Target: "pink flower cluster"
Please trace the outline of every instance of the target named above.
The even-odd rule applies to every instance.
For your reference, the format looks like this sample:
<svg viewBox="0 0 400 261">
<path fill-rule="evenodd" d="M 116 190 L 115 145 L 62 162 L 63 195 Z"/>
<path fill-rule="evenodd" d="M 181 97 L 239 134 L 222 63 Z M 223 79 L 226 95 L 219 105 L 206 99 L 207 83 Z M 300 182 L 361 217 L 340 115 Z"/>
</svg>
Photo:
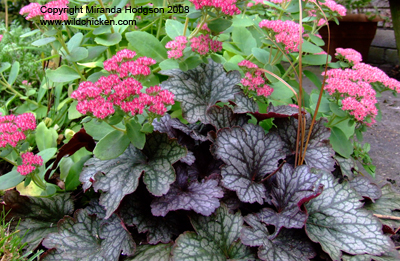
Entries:
<svg viewBox="0 0 400 261">
<path fill-rule="evenodd" d="M 17 167 L 17 171 L 22 175 L 27 175 L 31 173 L 38 167 L 43 165 L 43 160 L 41 156 L 37 155 L 35 155 L 31 152 L 26 152 L 21 155 L 22 161 L 22 165 L 20 165 Z"/>
<path fill-rule="evenodd" d="M 232 16 L 235 14 L 240 14 L 241 12 L 240 11 L 235 4 L 236 4 L 236 0 L 190 0 L 195 6 L 196 9 L 200 9 L 204 7 L 211 7 L 222 11 L 224 14 Z"/>
<path fill-rule="evenodd" d="M 3 36 L 4 35 L 0 35 L 0 42 L 2 40 Z"/>
<path fill-rule="evenodd" d="M 155 64 L 155 60 L 145 57 L 140 57 L 135 60 L 132 60 L 137 54 L 133 51 L 125 49 L 120 51 L 110 59 L 104 62 L 104 69 L 112 73 L 108 77 L 103 76 L 95 83 L 87 81 L 80 84 L 78 89 L 71 94 L 71 97 L 78 100 L 77 109 L 82 114 L 92 113 L 95 117 L 103 119 L 115 112 L 114 106 L 118 106 L 124 111 L 133 115 L 142 114 L 145 109 L 155 114 L 162 115 L 167 111 L 166 106 L 174 104 L 174 96 L 171 92 L 164 90 L 157 86 L 147 88 L 146 93 L 142 92 L 143 86 L 135 77 L 148 76 L 151 72 L 149 66 Z"/>
<path fill-rule="evenodd" d="M 346 15 L 346 8 L 342 5 L 338 4 L 333 0 L 325 0 L 325 2 L 319 2 L 318 4 L 322 5 L 320 6 L 325 6 L 327 7 L 334 12 L 337 12 L 339 15 L 344 16 Z M 316 0 L 302 0 L 305 1 L 311 2 L 316 4 Z"/>
<path fill-rule="evenodd" d="M 267 97 L 271 95 L 273 91 L 273 89 L 269 86 L 265 84 L 266 80 L 264 75 L 262 71 L 258 70 L 258 66 L 255 64 L 247 60 L 244 60 L 237 64 L 244 69 L 249 70 L 245 73 L 245 77 L 241 79 L 241 83 L 250 90 L 256 91 L 258 96 L 263 96 Z"/>
<path fill-rule="evenodd" d="M 36 123 L 35 116 L 31 113 L 25 113 L 17 116 L 11 115 L 0 116 L 0 148 L 4 148 L 8 145 L 13 146 L 11 147 L 16 147 L 19 141 L 26 139 L 26 131 L 30 130 L 34 130 L 36 127 Z"/>
<path fill-rule="evenodd" d="M 355 65 L 351 68 L 341 69 L 332 69 L 327 71 L 327 83 L 324 89 L 331 95 L 338 94 L 345 99 L 342 100 L 342 109 L 347 110 L 360 122 L 365 122 L 366 118 L 370 116 L 371 122 L 366 125 L 370 125 L 375 122 L 375 116 L 377 115 L 376 102 L 376 93 L 371 84 L 374 83 L 381 83 L 387 88 L 400 93 L 400 82 L 387 76 L 383 71 L 377 68 L 361 62 L 361 55 L 353 49 L 343 49 L 339 48 L 335 50 L 339 56 L 343 56 Z"/>
<path fill-rule="evenodd" d="M 271 30 L 276 33 L 273 37 L 277 43 L 281 43 L 285 45 L 285 50 L 288 52 L 292 51 L 297 52 L 298 50 L 299 40 L 301 39 L 299 31 L 300 27 L 299 24 L 289 20 L 285 21 L 277 20 L 273 21 L 269 20 L 262 20 L 259 24 L 260 28 L 266 28 Z M 301 30 L 304 32 L 304 29 Z"/>
<path fill-rule="evenodd" d="M 337 48 L 336 51 L 335 56 L 339 57 L 337 58 L 342 58 L 347 60 L 347 61 L 353 65 L 355 65 L 361 62 L 362 60 L 362 55 L 358 52 L 353 49 L 349 48 L 345 49 L 341 48 Z"/>
<path fill-rule="evenodd" d="M 56 14 L 46 12 L 44 13 L 40 10 L 42 6 L 38 3 L 30 3 L 30 4 L 22 8 L 21 9 L 19 13 L 22 15 L 27 13 L 28 14 L 26 18 L 26 20 L 30 20 L 31 19 L 39 16 L 43 16 L 45 21 L 46 20 L 68 20 L 68 14 L 64 12 L 60 14 L 56 13 Z M 56 8 L 68 8 L 69 1 L 67 0 L 55 0 L 57 1 L 52 1 L 48 3 L 45 5 L 46 9 L 52 8 L 50 9 Z"/>
<path fill-rule="evenodd" d="M 201 55 L 205 55 L 209 53 L 210 51 L 217 52 L 222 50 L 222 42 L 221 42 L 217 40 L 213 40 L 211 39 L 209 34 L 205 35 L 200 35 L 191 39 L 191 45 L 192 51 L 199 53 Z"/>
<path fill-rule="evenodd" d="M 167 43 L 165 47 L 172 50 L 168 51 L 167 50 L 168 58 L 172 58 L 177 59 L 183 56 L 183 50 L 185 49 L 187 42 L 187 38 L 184 36 L 176 36 L 174 40 Z"/>
</svg>

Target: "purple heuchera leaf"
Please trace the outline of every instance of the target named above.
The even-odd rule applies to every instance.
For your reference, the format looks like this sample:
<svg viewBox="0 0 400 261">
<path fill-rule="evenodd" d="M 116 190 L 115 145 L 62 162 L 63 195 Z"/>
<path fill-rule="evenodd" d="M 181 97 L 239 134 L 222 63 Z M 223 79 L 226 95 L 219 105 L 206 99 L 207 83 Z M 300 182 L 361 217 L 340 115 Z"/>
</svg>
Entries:
<svg viewBox="0 0 400 261">
<path fill-rule="evenodd" d="M 283 143 L 277 134 L 265 133 L 263 127 L 247 124 L 242 127 L 244 128 L 236 127 L 223 129 L 218 132 L 214 150 L 217 157 L 227 164 L 222 167 L 221 174 L 223 178 L 222 183 L 225 188 L 236 191 L 240 201 L 252 203 L 256 202 L 263 204 L 266 192 L 266 188 L 261 182 L 264 177 L 277 169 L 279 160 L 285 157 L 282 149 Z"/>
<path fill-rule="evenodd" d="M 106 222 L 95 215 L 90 214 L 85 208 L 75 211 L 74 218 L 67 216 L 58 223 L 58 232 L 49 234 L 42 243 L 45 247 L 52 250 L 46 252 L 42 260 L 111 260 L 119 260 L 120 254 L 128 255 L 133 255 L 135 248 L 135 244 L 129 232 L 124 227 L 120 218 L 114 214 Z"/>
<path fill-rule="evenodd" d="M 172 237 L 179 234 L 178 225 L 176 220 L 176 216 L 170 214 L 165 217 L 155 217 L 151 214 L 150 203 L 150 198 L 146 191 L 141 191 L 139 186 L 139 190 L 132 194 L 124 198 L 120 208 L 120 214 L 125 224 L 129 226 L 136 226 L 139 233 L 147 233 L 147 240 L 149 244 L 156 244 L 160 242 L 167 243 L 171 241 Z"/>
<path fill-rule="evenodd" d="M 259 108 L 255 100 L 251 98 L 250 98 L 242 92 L 235 94 L 235 100 L 232 102 L 236 105 L 234 108 L 234 112 L 237 113 L 247 113 L 258 112 L 259 110 Z"/>
<path fill-rule="evenodd" d="M 301 209 L 302 204 L 319 195 L 322 190 L 322 186 L 320 186 L 315 182 L 319 179 L 318 175 L 311 173 L 309 167 L 304 165 L 300 166 L 295 169 L 286 163 L 279 172 L 275 174 L 275 180 L 270 184 L 269 192 L 271 196 L 271 202 L 276 207 L 276 211 L 269 208 L 265 208 L 255 215 L 266 224 L 275 225 L 275 234 L 277 234 L 282 227 L 291 228 L 302 228 L 304 225 L 308 215 L 303 211 Z"/>
<path fill-rule="evenodd" d="M 223 190 L 218 185 L 218 180 L 203 180 L 202 182 L 198 182 L 196 177 L 189 178 L 187 168 L 179 167 L 176 172 L 177 178 L 176 183 L 173 184 L 167 194 L 154 200 L 151 205 L 153 216 L 165 216 L 168 212 L 180 209 L 187 210 L 193 210 L 198 213 L 207 216 L 211 215 L 220 205 L 219 198 L 223 198 Z"/>
<path fill-rule="evenodd" d="M 362 176 L 356 176 L 355 178 L 349 181 L 350 186 L 360 195 L 365 198 L 367 198 L 373 201 L 380 198 L 382 196 L 382 192 L 380 188 L 375 184 L 371 182 L 371 180 L 366 177 Z"/>
<path fill-rule="evenodd" d="M 203 123 L 209 123 L 209 120 L 206 115 L 210 107 L 214 105 L 219 101 L 223 102 L 227 102 L 234 99 L 234 94 L 239 92 L 241 90 L 236 86 L 240 81 L 241 77 L 239 71 L 231 71 L 227 73 L 224 69 L 222 65 L 215 62 L 210 58 L 208 64 L 201 64 L 194 69 L 185 72 L 179 69 L 175 69 L 166 71 L 159 72 L 164 75 L 170 76 L 170 78 L 161 84 L 162 88 L 169 90 L 175 95 L 175 99 L 181 102 L 183 117 L 190 123 L 194 123 L 199 120 Z"/>
<path fill-rule="evenodd" d="M 330 132 L 329 128 L 325 127 L 324 124 L 328 121 L 322 117 L 320 120 L 316 121 L 312 130 L 305 157 L 305 163 L 311 168 L 316 168 L 330 172 L 333 171 L 335 163 L 334 159 L 332 158 L 335 153 L 329 142 Z M 274 120 L 274 124 L 278 127 L 273 131 L 278 133 L 281 138 L 285 143 L 284 148 L 288 156 L 293 155 L 296 150 L 296 143 L 298 120 L 294 117 L 289 118 L 279 118 Z M 305 135 L 304 144 L 309 132 L 311 121 L 311 116 L 307 113 L 306 120 Z"/>
<path fill-rule="evenodd" d="M 227 127 L 240 126 L 240 127 L 247 123 L 250 118 L 250 117 L 244 114 L 234 114 L 232 110 L 229 106 L 224 105 L 226 106 L 221 107 L 214 105 L 216 106 L 213 106 L 208 110 L 207 115 L 210 120 L 210 124 L 214 126 L 217 130 Z"/>
<path fill-rule="evenodd" d="M 109 160 L 101 160 L 94 158 L 87 161 L 83 170 L 80 176 L 80 181 L 84 182 L 84 189 L 88 189 L 93 181 L 95 191 L 101 190 L 100 204 L 104 206 L 107 210 L 107 218 L 117 209 L 124 196 L 135 191 L 138 185 L 139 179 L 142 173 L 144 173 L 143 180 L 149 190 L 152 194 L 160 196 L 167 193 L 175 178 L 175 173 L 172 164 L 183 157 L 187 154 L 187 149 L 181 146 L 174 140 L 169 139 L 167 135 L 154 132 L 147 136 L 146 144 L 142 152 L 132 145 L 129 146 L 125 152 L 115 159 Z"/>
<path fill-rule="evenodd" d="M 258 252 L 258 256 L 261 260 L 276 261 L 307 261 L 316 255 L 311 242 L 301 233 L 303 231 L 291 229 L 292 230 L 283 229 L 279 232 L 278 236 L 272 239 L 267 228 L 258 217 L 252 214 L 250 214 L 243 218 L 250 227 L 245 226 L 242 228 L 240 237 L 243 244 L 253 247 L 259 246 Z"/>
</svg>

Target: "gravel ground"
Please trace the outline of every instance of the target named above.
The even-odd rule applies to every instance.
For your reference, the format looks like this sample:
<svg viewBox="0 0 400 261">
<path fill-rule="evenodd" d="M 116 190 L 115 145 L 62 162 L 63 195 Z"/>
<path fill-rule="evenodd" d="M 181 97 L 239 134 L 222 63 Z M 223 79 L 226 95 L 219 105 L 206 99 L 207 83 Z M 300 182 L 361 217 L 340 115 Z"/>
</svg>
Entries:
<svg viewBox="0 0 400 261">
<path fill-rule="evenodd" d="M 381 97 L 377 98 L 382 112 L 382 120 L 368 129 L 364 134 L 364 142 L 370 143 L 371 147 L 369 154 L 372 159 L 373 163 L 376 167 L 376 181 L 380 183 L 383 182 L 391 182 L 396 190 L 400 193 L 400 169 L 397 165 L 400 159 L 400 94 L 398 97 L 394 97 L 391 92 L 384 92 Z M 312 83 L 305 77 L 304 84 L 305 90 L 309 92 L 314 88 Z M 319 75 L 320 69 L 319 67 L 309 67 L 305 69 L 315 72 L 315 74 Z M 386 72 L 389 67 L 387 66 L 383 68 Z M 362 170 L 362 166 L 360 165 L 361 170 Z"/>
</svg>

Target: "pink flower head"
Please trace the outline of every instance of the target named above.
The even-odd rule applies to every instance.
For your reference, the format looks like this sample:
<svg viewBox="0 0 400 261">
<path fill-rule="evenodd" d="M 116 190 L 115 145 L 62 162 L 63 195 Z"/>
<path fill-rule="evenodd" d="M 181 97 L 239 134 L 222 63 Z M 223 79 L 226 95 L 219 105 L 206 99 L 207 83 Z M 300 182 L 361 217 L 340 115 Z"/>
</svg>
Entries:
<svg viewBox="0 0 400 261">
<path fill-rule="evenodd" d="M 185 49 L 187 42 L 187 38 L 184 36 L 178 36 L 174 38 L 176 39 L 175 40 L 168 42 L 165 47 L 168 49 L 172 49 L 169 51 L 167 51 L 168 55 L 168 58 L 172 58 L 177 59 L 183 56 L 183 50 Z"/>
<path fill-rule="evenodd" d="M 209 34 L 205 35 L 200 35 L 191 39 L 191 45 L 192 51 L 199 53 L 201 55 L 205 55 L 209 53 L 210 51 L 217 52 L 222 50 L 222 42 L 215 40 L 211 39 Z"/>
<path fill-rule="evenodd" d="M 240 14 L 241 12 L 240 11 L 235 4 L 236 4 L 236 0 L 188 0 L 194 4 L 196 9 L 200 9 L 204 7 L 212 7 L 218 10 L 221 10 L 224 14 L 232 16 L 236 14 Z"/>
<path fill-rule="evenodd" d="M 325 2 L 321 3 L 322 6 L 326 6 L 327 7 L 331 10 L 338 13 L 339 15 L 344 16 L 346 15 L 346 11 L 347 11 L 345 7 L 339 4 L 338 4 L 333 0 L 325 0 Z"/>
<path fill-rule="evenodd" d="M 271 87 L 266 84 L 267 80 L 262 72 L 263 71 L 257 70 L 258 66 L 251 62 L 246 60 L 244 60 L 237 65 L 241 66 L 244 70 L 245 68 L 250 69 L 245 73 L 245 77 L 241 79 L 241 83 L 243 86 L 248 88 L 248 90 L 256 91 L 258 96 L 263 96 L 267 97 L 271 95 L 273 91 Z"/>
<path fill-rule="evenodd" d="M 2 40 L 3 36 L 4 35 L 0 35 L 0 42 Z"/>
<path fill-rule="evenodd" d="M 255 64 L 247 60 L 244 60 L 240 62 L 239 61 L 238 66 L 245 67 L 250 69 L 251 68 L 257 68 L 259 67 Z"/>
<path fill-rule="evenodd" d="M 22 15 L 24 14 L 28 14 L 26 18 L 28 20 L 29 20 L 33 18 L 43 16 L 45 21 L 46 20 L 68 20 L 68 15 L 66 12 L 58 13 L 51 13 L 47 12 L 43 13 L 41 10 L 42 5 L 38 3 L 32 3 L 22 8 L 21 9 L 19 13 Z M 57 1 L 52 1 L 43 6 L 47 7 L 43 10 L 48 10 L 50 7 L 52 11 L 53 8 L 68 8 L 69 1 L 67 0 L 55 0 Z"/>
<path fill-rule="evenodd" d="M 271 31 L 275 38 L 276 42 L 281 43 L 285 45 L 285 50 L 289 52 L 291 51 L 296 52 L 298 51 L 298 44 L 301 39 L 299 29 L 300 29 L 300 25 L 292 21 L 287 20 L 287 21 L 276 20 L 272 21 L 268 20 L 262 20 L 259 24 L 260 28 L 265 28 Z M 305 31 L 302 29 L 302 33 Z"/>
<path fill-rule="evenodd" d="M 104 62 L 104 68 L 113 73 L 107 76 L 102 76 L 95 83 L 87 81 L 80 83 L 79 87 L 70 96 L 78 101 L 77 110 L 83 114 L 91 113 L 95 117 L 103 119 L 115 112 L 115 107 L 119 107 L 124 111 L 132 115 L 141 114 L 146 110 L 159 115 L 163 115 L 166 111 L 166 106 L 174 104 L 173 94 L 166 90 L 162 90 L 160 86 L 149 87 L 144 94 L 142 91 L 143 86 L 136 78 L 149 75 L 151 73 L 150 66 L 156 63 L 154 59 L 146 57 L 139 57 L 135 60 L 131 60 L 137 55 L 132 51 L 126 49 L 118 52 L 111 58 Z"/>
<path fill-rule="evenodd" d="M 31 113 L 25 113 L 17 116 L 11 115 L 0 116 L 0 148 L 9 145 L 13 147 L 16 147 L 19 141 L 26 139 L 26 132 L 30 130 L 34 130 L 36 127 L 36 121 L 34 115 Z"/>
<path fill-rule="evenodd" d="M 358 52 L 353 49 L 349 48 L 345 49 L 341 48 L 337 48 L 336 51 L 335 56 L 337 56 L 339 58 L 343 58 L 347 60 L 350 63 L 354 65 L 355 65 L 361 62 L 362 60 L 362 55 Z"/>
<path fill-rule="evenodd" d="M 31 152 L 26 152 L 21 155 L 22 161 L 22 165 L 20 165 L 17 167 L 17 171 L 22 175 L 27 175 L 31 173 L 38 167 L 43 165 L 43 160 L 41 156 L 37 155 L 35 155 Z"/>
</svg>

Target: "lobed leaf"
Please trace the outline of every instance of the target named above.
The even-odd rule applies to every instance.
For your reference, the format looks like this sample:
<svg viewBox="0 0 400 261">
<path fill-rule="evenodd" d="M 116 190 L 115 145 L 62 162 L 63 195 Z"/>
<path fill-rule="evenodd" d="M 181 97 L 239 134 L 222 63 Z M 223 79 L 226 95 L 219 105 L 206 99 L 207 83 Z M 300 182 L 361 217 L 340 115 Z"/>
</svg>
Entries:
<svg viewBox="0 0 400 261">
<path fill-rule="evenodd" d="M 350 186 L 361 196 L 365 198 L 367 198 L 373 201 L 380 198 L 382 195 L 381 189 L 375 184 L 373 183 L 367 178 L 363 176 L 356 176 L 355 178 L 349 181 Z"/>
<path fill-rule="evenodd" d="M 22 243 L 28 243 L 28 250 L 34 250 L 47 235 L 57 230 L 56 223 L 66 215 L 72 215 L 74 207 L 69 193 L 59 194 L 50 198 L 30 197 L 20 196 L 18 192 L 14 190 L 8 190 L 4 196 L 4 203 L 5 213 L 8 213 L 7 218 L 23 219 L 19 224 L 20 235 L 25 235 L 22 239 Z"/>
<path fill-rule="evenodd" d="M 278 161 L 286 156 L 282 151 L 283 144 L 278 135 L 269 133 L 266 135 L 262 127 L 249 124 L 245 124 L 243 128 L 235 127 L 228 129 L 221 129 L 217 134 L 217 138 L 215 144 L 215 155 L 227 164 L 222 167 L 221 173 L 223 178 L 222 183 L 224 187 L 235 191 L 241 201 L 252 203 L 257 202 L 262 205 L 265 197 L 266 190 L 264 184 L 261 183 L 262 179 L 269 173 L 273 172 L 278 166 Z"/>
<path fill-rule="evenodd" d="M 150 204 L 150 200 L 142 196 L 145 193 L 141 193 L 140 194 L 141 190 L 126 197 L 122 203 L 120 213 L 123 220 L 126 225 L 131 226 L 135 225 L 139 233 L 147 233 L 147 237 L 148 243 L 153 245 L 159 243 L 159 242 L 166 243 L 170 242 L 173 236 L 179 234 L 177 222 L 174 215 L 169 215 L 165 217 L 156 217 L 151 214 Z"/>
<path fill-rule="evenodd" d="M 144 245 L 138 246 L 136 252 L 134 256 L 130 258 L 124 259 L 126 261 L 141 261 L 145 260 L 160 261 L 172 261 L 171 250 L 172 252 L 173 243 L 163 244 L 159 243 L 161 244 L 153 245 Z"/>
<path fill-rule="evenodd" d="M 390 216 L 400 217 L 400 194 L 394 192 L 390 184 L 387 184 L 381 188 L 382 196 L 374 202 L 367 202 L 363 208 L 370 210 L 375 214 Z M 391 227 L 398 227 L 400 224 L 399 220 L 384 219 L 380 219 L 382 223 Z"/>
<path fill-rule="evenodd" d="M 175 69 L 159 72 L 164 75 L 170 76 L 170 78 L 161 84 L 162 88 L 169 90 L 175 95 L 175 99 L 181 102 L 183 117 L 190 123 L 194 123 L 199 120 L 203 123 L 208 123 L 207 111 L 219 101 L 222 102 L 227 102 L 234 99 L 234 94 L 238 92 L 239 88 L 235 87 L 240 81 L 241 77 L 239 71 L 233 71 L 226 73 L 222 65 L 215 62 L 210 58 L 208 64 L 201 64 L 194 69 L 185 72 L 179 69 Z"/>
<path fill-rule="evenodd" d="M 123 226 L 120 218 L 114 215 L 105 222 L 95 215 L 91 215 L 85 208 L 75 211 L 74 218 L 67 216 L 58 223 L 58 232 L 50 234 L 45 238 L 42 244 L 47 248 L 53 250 L 45 253 L 43 260 L 99 260 L 106 261 L 119 260 L 120 254 L 129 255 L 133 255 L 135 248 L 135 244 L 130 234 Z"/>
<path fill-rule="evenodd" d="M 243 219 L 239 212 L 235 214 L 230 214 L 228 209 L 224 206 L 222 206 L 212 215 L 208 217 L 200 216 L 195 216 L 191 218 L 191 221 L 196 231 L 197 232 L 186 232 L 182 234 L 177 238 L 173 252 L 174 260 L 180 260 L 191 261 L 189 260 L 202 261 L 219 260 L 224 261 L 228 259 L 233 259 L 254 260 L 254 256 L 251 254 L 250 250 L 240 243 L 239 237 L 241 228 L 243 223 Z"/>
<path fill-rule="evenodd" d="M 217 130 L 227 127 L 242 126 L 247 123 L 250 118 L 249 116 L 242 114 L 235 114 L 230 107 L 226 106 L 221 107 L 217 106 L 213 106 L 208 110 L 207 115 L 210 120 L 210 124 L 214 126 Z"/>
<path fill-rule="evenodd" d="M 252 214 L 250 214 L 243 218 L 250 227 L 244 226 L 241 231 L 241 240 L 245 245 L 253 247 L 258 246 L 258 256 L 261 260 L 276 261 L 307 261 L 315 256 L 316 254 L 311 242 L 298 230 L 292 230 L 282 229 L 277 237 L 271 239 L 270 234 L 267 228 L 257 216 Z"/>
<path fill-rule="evenodd" d="M 309 167 L 302 165 L 294 169 L 289 165 L 285 164 L 282 168 L 275 176 L 275 180 L 271 184 L 270 192 L 272 204 L 276 207 L 276 211 L 269 208 L 265 208 L 255 215 L 267 224 L 276 226 L 274 236 L 279 232 L 282 227 L 289 228 L 302 228 L 306 222 L 307 214 L 301 210 L 301 206 L 306 202 L 313 198 L 317 197 L 322 192 L 322 186 L 318 186 L 317 181 L 320 177 L 318 175 L 311 173 Z"/>
<path fill-rule="evenodd" d="M 218 187 L 218 180 L 203 180 L 201 183 L 197 181 L 197 176 L 189 178 L 188 176 L 187 169 L 181 168 L 177 168 L 177 179 L 167 194 L 160 198 L 156 198 L 151 204 L 152 212 L 153 216 L 165 216 L 168 212 L 180 209 L 187 210 L 193 210 L 198 213 L 207 216 L 211 215 L 220 205 L 219 198 L 223 198 L 223 193 L 222 188 Z"/>
<path fill-rule="evenodd" d="M 322 117 L 320 120 L 316 121 L 312 130 L 305 157 L 305 163 L 311 168 L 316 168 L 330 172 L 333 171 L 335 162 L 333 158 L 334 152 L 329 142 L 330 133 L 329 129 L 323 125 L 328 121 Z M 296 150 L 296 139 L 297 135 L 298 121 L 294 116 L 290 118 L 278 118 L 274 120 L 274 124 L 278 127 L 273 132 L 277 132 L 285 144 L 284 149 L 287 155 L 289 156 L 294 154 Z M 307 114 L 306 119 L 305 133 L 304 144 L 308 136 L 311 123 L 311 118 L 309 114 Z"/>
<path fill-rule="evenodd" d="M 100 204 L 104 206 L 107 210 L 107 219 L 117 209 L 121 201 L 125 195 L 132 193 L 136 190 L 140 176 L 144 172 L 144 176 L 143 180 L 147 186 L 148 190 L 155 195 L 160 196 L 168 192 L 170 185 L 175 179 L 175 173 L 172 164 L 187 154 L 186 149 L 182 147 L 174 140 L 170 140 L 167 135 L 155 132 L 147 136 L 147 142 L 142 152 L 132 145 L 122 154 L 118 158 L 109 160 L 100 160 L 96 158 L 92 158 L 86 162 L 80 176 L 80 181 L 84 183 L 82 187 L 86 190 L 93 184 L 95 191 L 101 190 Z"/>
<path fill-rule="evenodd" d="M 333 260 L 340 260 L 343 251 L 350 254 L 364 254 L 379 255 L 390 251 L 394 246 L 390 239 L 382 234 L 382 224 L 368 211 L 361 209 L 362 205 L 360 201 L 360 197 L 346 182 L 339 184 L 330 173 L 323 172 L 319 182 L 324 185 L 324 190 L 319 197 L 313 199 L 305 205 L 309 215 L 306 225 L 306 232 L 312 241 L 320 243 L 324 251 L 328 253 Z"/>
<path fill-rule="evenodd" d="M 254 112 L 258 112 L 259 110 L 259 108 L 257 104 L 254 100 L 255 99 L 250 98 L 242 92 L 235 94 L 235 100 L 232 102 L 234 102 L 236 106 L 234 108 L 234 113 L 241 113 Z"/>
</svg>

